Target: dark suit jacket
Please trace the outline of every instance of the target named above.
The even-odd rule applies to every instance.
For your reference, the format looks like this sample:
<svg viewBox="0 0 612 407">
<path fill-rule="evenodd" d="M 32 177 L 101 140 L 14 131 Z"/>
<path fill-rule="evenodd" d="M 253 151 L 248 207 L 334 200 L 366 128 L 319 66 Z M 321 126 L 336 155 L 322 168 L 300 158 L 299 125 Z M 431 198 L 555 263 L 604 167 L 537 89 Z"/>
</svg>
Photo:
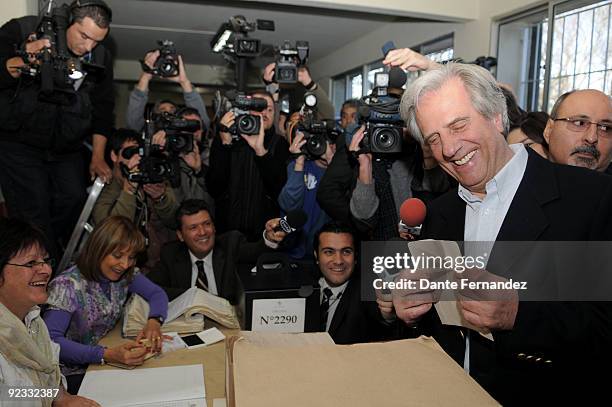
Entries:
<svg viewBox="0 0 612 407">
<path fill-rule="evenodd" d="M 361 293 L 360 280 L 358 274 L 351 277 L 339 301 L 338 305 L 332 319 L 328 332 L 336 344 L 349 344 L 386 340 L 390 340 L 396 326 L 384 323 L 375 302 L 361 302 Z"/>
<path fill-rule="evenodd" d="M 236 231 L 231 231 L 216 237 L 213 253 L 213 270 L 219 296 L 224 298 L 236 305 L 240 300 L 242 293 L 242 287 L 237 272 L 237 265 L 243 263 L 255 263 L 258 255 L 268 249 L 262 241 L 254 243 L 247 243 L 244 235 Z M 191 287 L 192 271 L 192 265 L 187 246 L 183 242 L 175 241 L 167 244 L 162 248 L 160 260 L 148 276 L 152 281 L 162 287 L 166 292 L 170 300 L 174 299 Z"/>
<path fill-rule="evenodd" d="M 513 330 L 493 332 L 495 342 L 491 342 L 471 332 L 470 374 L 496 398 L 505 405 L 522 405 L 543 402 L 550 404 L 554 399 L 566 403 L 573 397 L 589 397 L 591 391 L 602 390 L 594 385 L 593 369 L 596 364 L 609 360 L 612 347 L 612 314 L 609 303 L 561 302 L 530 302 L 520 301 Z M 552 164 L 530 151 L 526 171 L 498 234 L 497 241 L 597 241 L 612 240 L 612 178 L 597 172 L 574 167 Z M 462 241 L 464 237 L 465 204 L 453 189 L 430 204 L 422 236 L 428 238 Z M 434 310 L 423 317 L 421 327 L 426 334 L 432 334 L 459 364 L 463 364 L 464 346 L 463 332 L 455 328 L 441 325 Z M 556 259 L 550 258 L 548 264 L 531 265 L 529 253 L 515 253 L 513 258 L 501 257 L 494 246 L 487 268 L 492 272 L 508 277 L 530 268 L 537 273 L 551 272 L 549 267 Z"/>
</svg>

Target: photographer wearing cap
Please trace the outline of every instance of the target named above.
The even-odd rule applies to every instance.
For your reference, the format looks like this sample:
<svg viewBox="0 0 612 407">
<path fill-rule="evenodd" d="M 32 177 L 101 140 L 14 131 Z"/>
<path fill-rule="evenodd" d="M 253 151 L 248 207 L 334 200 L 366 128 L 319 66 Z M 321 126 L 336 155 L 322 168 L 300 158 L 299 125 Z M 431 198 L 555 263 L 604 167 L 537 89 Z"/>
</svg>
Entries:
<svg viewBox="0 0 612 407">
<path fill-rule="evenodd" d="M 97 176 L 108 182 L 112 173 L 104 160 L 104 149 L 114 121 L 113 69 L 111 55 L 100 42 L 108 35 L 112 10 L 101 0 L 76 0 L 69 4 L 45 10 L 42 17 L 28 16 L 11 20 L 0 28 L 0 101 L 3 107 L 0 111 L 0 182 L 11 216 L 29 220 L 41 227 L 52 243 L 51 252 L 58 252 L 56 239 L 68 239 L 86 197 L 86 181 L 83 175 L 82 142 L 91 135 L 93 139 L 93 151 L 89 171 L 92 177 Z"/>
<path fill-rule="evenodd" d="M 144 68 L 138 82 L 130 94 L 126 119 L 128 128 L 139 131 L 144 127 L 144 112 L 148 101 L 149 83 L 155 75 L 151 71 L 155 72 L 156 61 L 160 58 L 160 49 L 147 52 L 142 62 Z M 176 63 L 178 70 L 178 75 L 174 76 L 164 77 L 168 80 L 179 84 L 182 88 L 184 101 L 186 106 L 196 109 L 206 129 L 210 128 L 210 121 L 203 101 L 200 95 L 194 88 L 187 75 L 181 55 L 176 55 Z M 170 109 L 165 109 L 160 102 L 156 103 L 154 113 L 158 113 L 165 111 L 172 113 L 176 113 L 176 105 L 171 108 L 169 102 L 164 100 Z"/>
</svg>

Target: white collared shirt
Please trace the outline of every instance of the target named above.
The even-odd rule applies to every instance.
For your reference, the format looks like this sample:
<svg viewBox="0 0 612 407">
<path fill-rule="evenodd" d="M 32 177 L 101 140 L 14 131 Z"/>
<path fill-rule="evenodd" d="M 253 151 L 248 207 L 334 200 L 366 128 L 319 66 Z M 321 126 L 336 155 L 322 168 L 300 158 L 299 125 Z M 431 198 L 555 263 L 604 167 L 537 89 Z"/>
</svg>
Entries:
<svg viewBox="0 0 612 407">
<path fill-rule="evenodd" d="M 324 292 L 323 294 L 325 288 L 330 288 L 332 292 L 332 295 L 329 300 L 328 317 L 327 316 L 326 332 L 329 331 L 330 326 L 335 312 L 338 306 L 340 299 L 344 292 L 348 284 L 348 280 L 340 286 L 334 287 L 330 286 L 327 282 L 324 277 L 319 278 L 320 294 L 320 303 L 322 303 L 324 298 Z"/>
<path fill-rule="evenodd" d="M 464 238 L 465 242 L 480 242 L 486 247 L 473 247 L 472 249 L 466 244 L 466 255 L 482 255 L 483 251 L 487 253 L 487 260 L 497 236 L 524 175 L 527 166 L 528 154 L 524 145 L 519 143 L 508 146 L 513 150 L 514 155 L 506 164 L 486 185 L 486 194 L 484 198 L 480 198 L 459 184 L 458 194 L 466 203 Z M 470 252 L 474 249 L 481 249 L 478 253 Z"/>
<path fill-rule="evenodd" d="M 214 273 L 213 268 L 213 261 L 212 263 L 213 253 L 214 249 L 212 249 L 205 258 L 201 259 L 196 256 L 190 251 L 189 252 L 190 257 L 192 266 L 192 270 L 191 287 L 195 287 L 197 279 L 198 273 L 198 269 L 195 261 L 204 260 L 204 268 L 208 283 L 208 292 L 215 295 L 218 295 L 218 292 Z"/>
</svg>

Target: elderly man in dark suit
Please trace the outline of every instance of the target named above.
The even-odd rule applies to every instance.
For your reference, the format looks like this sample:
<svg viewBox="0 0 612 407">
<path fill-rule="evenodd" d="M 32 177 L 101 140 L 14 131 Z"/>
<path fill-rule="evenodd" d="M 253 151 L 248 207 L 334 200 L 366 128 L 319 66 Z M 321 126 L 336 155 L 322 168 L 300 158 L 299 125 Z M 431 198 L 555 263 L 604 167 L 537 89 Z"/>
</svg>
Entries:
<svg viewBox="0 0 612 407">
<path fill-rule="evenodd" d="M 278 225 L 278 219 L 273 219 L 267 222 L 263 240 L 253 243 L 247 243 L 245 237 L 239 232 L 233 231 L 217 236 L 211 212 L 205 201 L 196 199 L 184 200 L 177 211 L 176 218 L 178 241 L 168 243 L 162 248 L 160 260 L 148 277 L 165 290 L 171 300 L 177 297 L 188 289 L 194 286 L 226 299 L 233 304 L 239 304 L 242 294 L 242 287 L 237 274 L 237 265 L 255 263 L 260 254 L 277 246 L 285 236 L 285 232 L 272 230 Z"/>
<path fill-rule="evenodd" d="M 476 65 L 448 64 L 424 74 L 408 88 L 402 100 L 401 111 L 413 135 L 422 143 L 428 144 L 440 166 L 458 181 L 459 186 L 429 204 L 422 237 L 445 240 L 490 242 L 487 270 L 495 273 L 500 265 L 505 278 L 518 270 L 533 267 L 533 263 L 519 259 L 517 268 L 499 261 L 498 241 L 536 241 L 545 240 L 570 241 L 612 240 L 612 178 L 583 169 L 552 164 L 519 145 L 508 146 L 504 139 L 508 121 L 503 94 L 490 73 Z M 477 301 L 460 298 L 458 306 L 461 316 L 475 328 L 493 333 L 493 342 L 469 330 L 441 325 L 432 301 L 406 293 L 394 296 L 394 304 L 398 317 L 411 326 L 419 326 L 424 333 L 433 334 L 450 355 L 503 405 L 523 405 L 543 402 L 568 401 L 572 397 L 586 400 L 602 389 L 595 384 L 594 365 L 610 359 L 610 346 L 612 335 L 612 314 L 608 303 L 562 302 L 520 302 L 517 292 L 501 300 Z"/>
</svg>

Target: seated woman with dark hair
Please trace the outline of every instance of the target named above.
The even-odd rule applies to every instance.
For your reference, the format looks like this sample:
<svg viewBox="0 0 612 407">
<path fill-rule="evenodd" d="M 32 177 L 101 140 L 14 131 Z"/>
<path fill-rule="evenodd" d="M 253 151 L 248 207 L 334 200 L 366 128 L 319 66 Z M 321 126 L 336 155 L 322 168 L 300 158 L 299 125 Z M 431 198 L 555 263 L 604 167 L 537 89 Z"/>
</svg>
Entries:
<svg viewBox="0 0 612 407">
<path fill-rule="evenodd" d="M 96 402 L 82 397 L 70 395 L 65 391 L 59 365 L 59 346 L 51 341 L 47 328 L 40 316 L 39 304 L 44 304 L 47 300 L 47 283 L 51 277 L 53 261 L 49 256 L 44 243 L 45 239 L 42 232 L 24 221 L 13 219 L 0 219 L 0 385 L 21 388 L 25 387 L 58 389 L 57 392 L 51 392 L 50 397 L 30 400 L 26 399 L 15 403 L 21 406 L 99 406 Z"/>
<path fill-rule="evenodd" d="M 62 370 L 68 381 L 68 388 L 71 393 L 78 390 L 88 364 L 94 363 L 117 362 L 129 365 L 141 365 L 148 350 L 138 342 L 146 338 L 154 353 L 161 350 L 161 325 L 167 314 L 168 298 L 164 291 L 143 275 L 134 271 L 136 257 L 145 247 L 144 237 L 129 219 L 118 215 L 106 219 L 98 225 L 87 241 L 75 266 L 66 270 L 49 284 L 49 307 L 44 316 L 52 340 L 61 346 L 60 358 Z M 135 341 L 127 342 L 112 348 L 96 345 L 118 322 L 129 293 L 136 293 L 148 301 L 150 309 L 148 322 Z"/>
</svg>

